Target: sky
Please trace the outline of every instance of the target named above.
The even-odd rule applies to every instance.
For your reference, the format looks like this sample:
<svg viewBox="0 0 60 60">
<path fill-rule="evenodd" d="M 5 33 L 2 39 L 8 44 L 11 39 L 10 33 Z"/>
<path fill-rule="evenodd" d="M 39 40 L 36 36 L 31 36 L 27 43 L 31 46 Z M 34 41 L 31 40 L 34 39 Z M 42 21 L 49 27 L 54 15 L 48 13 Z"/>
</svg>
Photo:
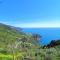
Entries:
<svg viewBox="0 0 60 60">
<path fill-rule="evenodd" d="M 60 0 L 0 0 L 0 23 L 3 23 L 8 25 L 12 25 L 13 26 L 27 28 L 25 27 L 29 28 L 30 27 L 31 28 L 32 27 L 36 28 L 34 27 L 38 28 L 43 27 L 60 27 Z"/>
</svg>

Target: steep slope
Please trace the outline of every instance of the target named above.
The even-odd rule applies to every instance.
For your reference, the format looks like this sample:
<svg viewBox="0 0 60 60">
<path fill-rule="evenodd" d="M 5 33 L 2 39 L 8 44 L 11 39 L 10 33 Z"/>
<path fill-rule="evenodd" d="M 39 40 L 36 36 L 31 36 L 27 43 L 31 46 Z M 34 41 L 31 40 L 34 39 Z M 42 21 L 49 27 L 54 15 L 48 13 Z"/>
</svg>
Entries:
<svg viewBox="0 0 60 60">
<path fill-rule="evenodd" d="M 25 42 L 27 42 L 31 44 L 32 44 L 36 45 L 34 46 L 39 45 L 35 39 L 34 41 L 32 36 L 31 38 L 32 34 L 27 34 L 23 32 L 20 30 L 19 29 L 21 28 L 15 28 L 15 27 L 3 24 L 0 23 L 0 48 L 3 47 L 4 49 L 5 45 L 6 45 L 13 40 L 13 41 L 16 40 L 18 39 L 16 38 L 20 39 L 18 38 L 23 38 L 23 36 L 27 36 L 26 37 L 28 41 Z"/>
<path fill-rule="evenodd" d="M 6 44 L 12 40 L 16 40 L 16 38 L 21 38 L 23 34 L 24 35 L 25 34 L 21 31 L 16 30 L 18 29 L 11 28 L 11 26 L 5 25 L 0 23 L 0 47 L 2 47 L 6 45 Z"/>
</svg>

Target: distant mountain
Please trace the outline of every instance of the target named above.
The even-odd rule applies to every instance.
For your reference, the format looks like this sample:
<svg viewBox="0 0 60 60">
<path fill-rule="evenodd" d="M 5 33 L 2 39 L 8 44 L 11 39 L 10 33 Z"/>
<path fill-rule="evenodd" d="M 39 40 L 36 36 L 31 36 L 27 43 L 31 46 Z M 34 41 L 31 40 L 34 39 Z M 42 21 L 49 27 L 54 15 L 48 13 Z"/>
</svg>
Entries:
<svg viewBox="0 0 60 60">
<path fill-rule="evenodd" d="M 20 31 L 21 33 L 22 29 L 22 28 L 11 26 L 10 27 L 12 28 L 16 30 L 16 31 Z"/>
</svg>

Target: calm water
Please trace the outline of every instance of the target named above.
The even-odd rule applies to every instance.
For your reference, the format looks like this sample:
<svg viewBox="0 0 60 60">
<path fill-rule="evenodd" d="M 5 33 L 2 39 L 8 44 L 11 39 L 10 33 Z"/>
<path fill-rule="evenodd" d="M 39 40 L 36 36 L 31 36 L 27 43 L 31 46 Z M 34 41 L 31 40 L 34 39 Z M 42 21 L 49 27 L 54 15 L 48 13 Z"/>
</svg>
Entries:
<svg viewBox="0 0 60 60">
<path fill-rule="evenodd" d="M 42 44 L 44 44 L 42 45 L 47 44 L 52 40 L 60 39 L 60 28 L 23 28 L 23 31 L 29 33 L 36 33 L 41 35 L 42 36 L 41 41 L 38 42 Z"/>
</svg>

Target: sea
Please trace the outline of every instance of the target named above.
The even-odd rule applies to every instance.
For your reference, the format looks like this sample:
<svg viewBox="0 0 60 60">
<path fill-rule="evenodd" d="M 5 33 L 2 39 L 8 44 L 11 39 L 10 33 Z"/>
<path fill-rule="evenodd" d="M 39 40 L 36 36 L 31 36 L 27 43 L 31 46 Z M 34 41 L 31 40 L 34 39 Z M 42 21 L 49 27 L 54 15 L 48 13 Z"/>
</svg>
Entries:
<svg viewBox="0 0 60 60">
<path fill-rule="evenodd" d="M 23 32 L 28 33 L 32 33 L 36 34 L 34 33 L 39 34 L 42 36 L 41 40 L 39 40 L 39 44 L 45 45 L 49 44 L 52 40 L 59 40 L 60 38 L 60 28 L 23 28 Z"/>
</svg>

